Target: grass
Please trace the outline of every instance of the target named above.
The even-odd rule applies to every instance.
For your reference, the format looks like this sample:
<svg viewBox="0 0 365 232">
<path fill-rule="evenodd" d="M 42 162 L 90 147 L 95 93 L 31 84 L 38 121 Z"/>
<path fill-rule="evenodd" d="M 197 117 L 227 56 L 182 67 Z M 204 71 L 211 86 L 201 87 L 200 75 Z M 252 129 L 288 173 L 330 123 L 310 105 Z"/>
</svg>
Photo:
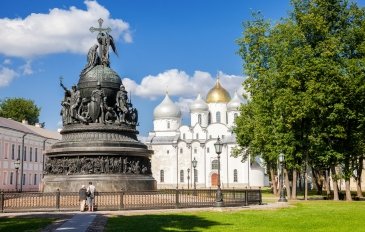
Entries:
<svg viewBox="0 0 365 232">
<path fill-rule="evenodd" d="M 9 232 L 36 232 L 40 231 L 54 221 L 54 219 L 46 218 L 0 218 L 0 231 Z"/>
<path fill-rule="evenodd" d="M 204 211 L 175 214 L 142 215 L 124 216 L 116 216 L 109 218 L 106 232 L 117 231 L 225 231 L 223 232 L 236 231 L 244 232 L 247 231 L 262 231 L 266 232 L 281 231 L 313 231 L 320 232 L 339 231 L 343 232 L 348 231 L 354 232 L 361 231 L 365 231 L 364 223 L 365 213 L 365 202 L 344 202 L 322 201 L 311 201 L 307 202 L 293 203 L 287 208 L 282 208 L 274 210 L 250 210 L 213 212 L 211 211 Z"/>
</svg>

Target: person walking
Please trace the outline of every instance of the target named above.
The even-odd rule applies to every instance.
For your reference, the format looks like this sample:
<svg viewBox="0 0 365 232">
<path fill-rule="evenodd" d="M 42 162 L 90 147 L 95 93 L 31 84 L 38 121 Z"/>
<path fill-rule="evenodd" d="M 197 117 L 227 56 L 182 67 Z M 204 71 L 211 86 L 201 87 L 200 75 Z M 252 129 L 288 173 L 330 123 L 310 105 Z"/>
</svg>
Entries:
<svg viewBox="0 0 365 232">
<path fill-rule="evenodd" d="M 87 199 L 88 203 L 89 211 L 94 211 L 94 202 L 95 192 L 96 188 L 95 187 L 92 183 L 93 182 L 89 182 L 89 185 L 87 189 Z"/>
<path fill-rule="evenodd" d="M 86 185 L 82 185 L 81 189 L 79 191 L 79 195 L 80 207 L 80 211 L 83 212 L 85 208 L 85 204 L 87 197 L 87 190 L 85 186 Z"/>
</svg>

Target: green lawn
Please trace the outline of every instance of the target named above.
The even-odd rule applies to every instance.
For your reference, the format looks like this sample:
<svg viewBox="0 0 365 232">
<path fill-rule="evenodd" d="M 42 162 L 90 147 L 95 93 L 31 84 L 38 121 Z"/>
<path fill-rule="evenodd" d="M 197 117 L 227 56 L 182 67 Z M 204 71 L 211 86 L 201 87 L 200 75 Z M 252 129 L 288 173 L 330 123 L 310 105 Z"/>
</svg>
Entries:
<svg viewBox="0 0 365 232">
<path fill-rule="evenodd" d="M 177 214 L 142 215 L 126 216 L 116 216 L 109 218 L 106 231 L 205 231 L 222 231 L 226 232 L 233 231 L 263 231 L 267 232 L 278 231 L 304 231 L 308 232 L 317 231 L 329 232 L 334 231 L 339 231 L 343 232 L 348 231 L 354 232 L 359 231 L 365 231 L 365 202 L 344 202 L 322 201 L 310 201 L 290 204 L 290 207 L 273 210 L 250 210 L 213 212 L 209 211 L 193 212 Z"/>
<path fill-rule="evenodd" d="M 9 232 L 35 232 L 40 231 L 53 222 L 56 219 L 44 218 L 0 218 L 0 231 Z"/>
</svg>

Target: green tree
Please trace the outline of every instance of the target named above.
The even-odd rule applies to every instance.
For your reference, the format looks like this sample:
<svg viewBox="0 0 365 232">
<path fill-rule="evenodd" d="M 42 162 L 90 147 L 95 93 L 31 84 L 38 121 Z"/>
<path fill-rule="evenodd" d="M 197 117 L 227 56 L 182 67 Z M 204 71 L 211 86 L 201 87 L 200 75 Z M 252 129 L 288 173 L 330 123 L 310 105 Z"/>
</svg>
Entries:
<svg viewBox="0 0 365 232">
<path fill-rule="evenodd" d="M 297 171 L 306 170 L 307 165 L 311 166 L 315 177 L 320 180 L 325 170 L 331 169 L 333 176 L 334 196 L 338 200 L 336 167 L 342 167 L 342 176 L 346 181 L 347 199 L 351 201 L 349 181 L 353 171 L 361 169 L 364 151 L 363 141 L 365 137 L 364 112 L 364 88 L 365 12 L 355 4 L 340 0 L 292 0 L 293 10 L 288 17 L 273 25 L 263 19 L 260 14 L 254 14 L 254 19 L 244 24 L 243 37 L 237 41 L 240 47 L 239 54 L 243 57 L 245 73 L 249 76 L 243 85 L 252 97 L 246 106 L 242 107 L 235 131 L 238 136 L 238 144 L 242 147 L 249 147 L 248 151 L 262 155 L 268 164 L 275 162 L 280 151 L 285 153 L 286 168 L 292 171 L 292 182 L 296 183 Z M 321 181 L 316 181 L 318 188 L 322 189 Z M 295 185 L 293 184 L 293 198 L 296 194 Z"/>
<path fill-rule="evenodd" d="M 23 98 L 8 98 L 0 101 L 0 117 L 9 118 L 10 118 L 16 121 L 22 122 L 23 119 L 27 120 L 29 124 L 33 125 L 39 121 L 40 108 L 37 106 L 35 104 L 32 100 L 28 100 Z"/>
</svg>

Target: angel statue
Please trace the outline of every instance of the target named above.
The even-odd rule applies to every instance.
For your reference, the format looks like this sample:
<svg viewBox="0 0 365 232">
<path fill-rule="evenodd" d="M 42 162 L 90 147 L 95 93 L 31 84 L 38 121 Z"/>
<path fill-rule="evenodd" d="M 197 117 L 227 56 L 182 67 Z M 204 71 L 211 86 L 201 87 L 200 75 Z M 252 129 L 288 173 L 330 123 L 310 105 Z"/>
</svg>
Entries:
<svg viewBox="0 0 365 232">
<path fill-rule="evenodd" d="M 109 57 L 109 46 L 110 46 L 115 54 L 118 55 L 117 52 L 113 37 L 107 33 L 105 32 L 100 32 L 97 37 L 97 40 L 100 46 L 100 51 L 99 49 L 100 54 L 99 55 L 101 60 L 101 64 L 106 67 L 108 67 L 110 66 Z"/>
<path fill-rule="evenodd" d="M 97 65 L 101 64 L 100 63 L 100 57 L 98 56 L 97 49 L 99 46 L 96 44 L 89 49 L 89 51 L 87 57 L 87 64 L 86 64 L 84 69 L 82 70 L 81 75 L 84 75 Z"/>
</svg>

